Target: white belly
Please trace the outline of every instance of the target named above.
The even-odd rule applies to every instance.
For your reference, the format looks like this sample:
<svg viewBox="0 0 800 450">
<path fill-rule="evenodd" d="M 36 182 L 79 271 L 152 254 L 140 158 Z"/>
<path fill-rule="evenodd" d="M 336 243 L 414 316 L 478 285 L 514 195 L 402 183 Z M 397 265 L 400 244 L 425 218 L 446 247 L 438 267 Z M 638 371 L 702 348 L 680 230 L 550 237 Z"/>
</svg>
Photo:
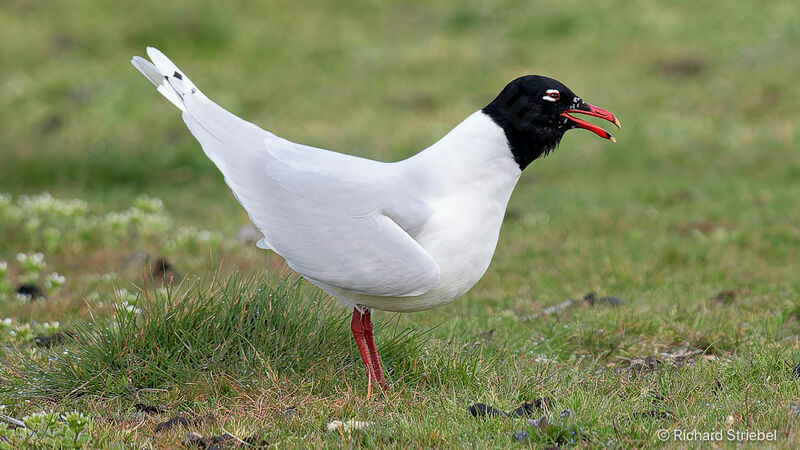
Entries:
<svg viewBox="0 0 800 450">
<path fill-rule="evenodd" d="M 500 196 L 493 190 L 489 192 L 464 191 L 441 199 L 434 206 L 436 213 L 414 238 L 438 263 L 441 273 L 441 280 L 434 289 L 417 296 L 399 297 L 374 296 L 344 291 L 331 286 L 319 286 L 336 297 L 344 304 L 350 306 L 357 304 L 385 311 L 400 312 L 411 312 L 431 309 L 448 303 L 461 296 L 474 286 L 485 273 L 489 266 L 496 248 L 502 223 L 514 181 Z"/>
</svg>

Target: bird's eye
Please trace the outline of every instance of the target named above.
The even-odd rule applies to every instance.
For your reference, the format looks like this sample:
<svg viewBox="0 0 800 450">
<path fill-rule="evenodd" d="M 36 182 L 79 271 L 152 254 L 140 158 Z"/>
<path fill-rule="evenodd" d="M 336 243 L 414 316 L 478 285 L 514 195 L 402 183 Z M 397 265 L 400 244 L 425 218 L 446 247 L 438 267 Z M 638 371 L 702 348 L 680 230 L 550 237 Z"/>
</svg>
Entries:
<svg viewBox="0 0 800 450">
<path fill-rule="evenodd" d="M 560 99 L 560 94 L 558 90 L 552 89 L 546 90 L 546 94 L 542 99 L 547 101 L 554 102 Z"/>
</svg>

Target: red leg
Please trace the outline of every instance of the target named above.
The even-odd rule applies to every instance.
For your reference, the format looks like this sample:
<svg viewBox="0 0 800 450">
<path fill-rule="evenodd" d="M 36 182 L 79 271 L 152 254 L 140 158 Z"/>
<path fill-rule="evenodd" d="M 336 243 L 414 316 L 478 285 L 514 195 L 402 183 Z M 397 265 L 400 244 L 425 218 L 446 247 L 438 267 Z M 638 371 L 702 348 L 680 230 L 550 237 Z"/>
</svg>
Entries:
<svg viewBox="0 0 800 450">
<path fill-rule="evenodd" d="M 373 338 L 373 326 L 371 322 L 371 313 L 368 309 L 362 316 L 362 321 L 365 339 L 369 352 L 374 374 L 379 385 L 384 389 L 388 389 L 388 385 L 384 376 L 378 353 Z"/>
<path fill-rule="evenodd" d="M 354 308 L 351 323 L 351 329 L 364 365 L 367 371 L 367 376 L 369 385 L 368 390 L 368 397 L 371 390 L 371 384 L 373 380 L 378 380 L 372 366 L 370 354 L 365 335 L 365 331 L 363 325 L 363 320 L 362 313 L 356 308 Z"/>
</svg>

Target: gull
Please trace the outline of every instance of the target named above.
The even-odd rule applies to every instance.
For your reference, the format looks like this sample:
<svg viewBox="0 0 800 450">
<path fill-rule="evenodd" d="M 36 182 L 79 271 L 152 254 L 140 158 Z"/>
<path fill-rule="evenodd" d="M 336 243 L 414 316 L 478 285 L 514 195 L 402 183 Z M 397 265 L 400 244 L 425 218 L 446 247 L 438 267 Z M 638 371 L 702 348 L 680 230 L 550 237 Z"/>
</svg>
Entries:
<svg viewBox="0 0 800 450">
<path fill-rule="evenodd" d="M 135 55 L 131 63 L 156 86 L 158 91 L 181 111 L 183 121 L 221 173 L 234 196 L 263 235 L 256 246 L 280 254 L 290 268 L 352 310 L 351 330 L 367 373 L 368 397 L 373 383 L 389 388 L 373 338 L 372 311 L 411 312 L 437 308 L 467 293 L 487 271 L 494 253 L 507 204 L 523 170 L 532 162 L 554 150 L 567 130 L 581 127 L 615 143 L 614 137 L 602 128 L 574 116 L 581 113 L 620 125 L 613 113 L 587 103 L 562 83 L 544 76 L 526 75 L 511 81 L 486 107 L 474 112 L 433 145 L 404 160 L 390 163 L 371 160 L 291 142 L 240 118 L 211 101 L 172 61 L 156 48 L 146 48 L 150 61 Z"/>
</svg>

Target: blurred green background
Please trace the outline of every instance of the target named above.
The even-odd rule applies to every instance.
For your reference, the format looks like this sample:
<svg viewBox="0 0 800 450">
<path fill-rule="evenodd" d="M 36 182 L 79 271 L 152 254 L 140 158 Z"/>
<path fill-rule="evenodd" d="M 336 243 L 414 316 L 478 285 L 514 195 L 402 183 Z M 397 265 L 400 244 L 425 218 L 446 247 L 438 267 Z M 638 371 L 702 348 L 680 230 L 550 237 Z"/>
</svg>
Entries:
<svg viewBox="0 0 800 450">
<path fill-rule="evenodd" d="M 684 181 L 688 188 L 714 178 L 720 187 L 707 195 L 721 198 L 741 189 L 757 190 L 759 181 L 790 190 L 798 175 L 797 131 L 800 61 L 800 15 L 794 2 L 646 2 L 427 2 L 243 2 L 73 1 L 69 2 L 9 0 L 0 11 L 0 124 L 0 188 L 11 193 L 42 191 L 112 200 L 142 190 L 166 197 L 167 205 L 197 211 L 237 206 L 216 200 L 193 206 L 171 201 L 172 196 L 186 200 L 224 197 L 225 188 L 176 113 L 127 62 L 148 45 L 156 46 L 177 62 L 209 96 L 228 109 L 277 134 L 296 141 L 380 159 L 405 158 L 433 142 L 471 112 L 487 104 L 509 80 L 529 72 L 556 77 L 591 102 L 617 113 L 623 124 L 618 146 L 610 147 L 587 133 L 571 132 L 556 155 L 532 166 L 529 177 L 544 182 L 581 178 L 602 189 L 621 184 L 630 187 L 627 196 L 645 195 L 664 182 Z M 630 186 L 630 177 L 647 183 Z"/>
</svg>

